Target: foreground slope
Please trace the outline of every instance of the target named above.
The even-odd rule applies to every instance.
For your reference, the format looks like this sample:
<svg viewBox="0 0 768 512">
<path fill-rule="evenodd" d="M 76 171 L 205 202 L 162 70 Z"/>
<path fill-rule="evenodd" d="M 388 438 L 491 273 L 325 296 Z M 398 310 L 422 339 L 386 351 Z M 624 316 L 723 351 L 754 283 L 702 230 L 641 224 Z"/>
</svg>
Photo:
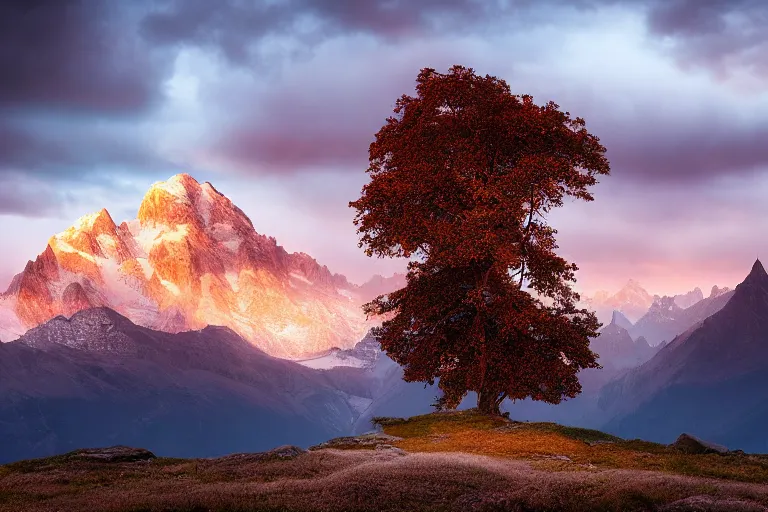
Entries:
<svg viewBox="0 0 768 512">
<path fill-rule="evenodd" d="M 764 426 L 768 423 L 768 372 L 768 275 L 758 259 L 745 280 L 739 284 L 724 307 L 670 342 L 645 364 L 603 387 L 600 405 L 613 417 L 604 428 L 621 435 L 668 442 L 683 429 L 734 449 L 739 448 L 749 451 L 768 452 L 768 435 Z"/>
<path fill-rule="evenodd" d="M 151 186 L 140 205 L 136 219 L 116 225 L 106 208 L 78 220 L 72 227 L 52 237 L 42 253 L 17 276 L 0 299 L 0 340 L 15 334 L 42 323 L 58 315 L 69 316 L 78 311 L 106 305 L 141 325 L 168 332 L 201 329 L 207 325 L 226 325 L 270 355 L 291 358 L 307 357 L 334 347 L 351 348 L 371 327 L 359 306 L 373 294 L 391 291 L 402 279 L 380 279 L 362 288 L 348 283 L 345 277 L 331 272 L 305 253 L 288 253 L 273 238 L 257 233 L 249 217 L 209 183 L 200 184 L 189 175 L 181 174 Z"/>
<path fill-rule="evenodd" d="M 329 374 L 267 355 L 226 327 L 207 327 L 199 331 L 171 334 L 143 328 L 108 308 L 96 308 L 76 313 L 70 320 L 60 316 L 29 332 L 16 341 L 0 345 L 0 462 L 61 453 L 78 447 L 119 444 L 140 445 L 169 456 L 213 456 L 239 451 L 262 450 L 285 442 L 305 446 L 331 436 L 345 435 L 358 415 L 356 397 L 339 389 L 342 381 L 351 392 L 366 391 L 359 372 L 333 382 Z"/>
<path fill-rule="evenodd" d="M 287 447 L 260 454 L 242 454 L 216 459 L 147 459 L 144 451 L 137 462 L 104 463 L 83 451 L 54 458 L 21 462 L 0 468 L 0 510 L 50 511 L 54 510 L 157 511 L 406 511 L 534 511 L 655 510 L 678 511 L 709 510 L 748 511 L 765 510 L 768 504 L 768 457 L 738 454 L 718 455 L 689 455 L 661 445 L 636 441 L 625 441 L 594 431 L 564 428 L 553 424 L 526 424 L 468 413 L 437 413 L 401 421 L 384 421 L 384 434 L 333 440 L 307 452 Z"/>
</svg>

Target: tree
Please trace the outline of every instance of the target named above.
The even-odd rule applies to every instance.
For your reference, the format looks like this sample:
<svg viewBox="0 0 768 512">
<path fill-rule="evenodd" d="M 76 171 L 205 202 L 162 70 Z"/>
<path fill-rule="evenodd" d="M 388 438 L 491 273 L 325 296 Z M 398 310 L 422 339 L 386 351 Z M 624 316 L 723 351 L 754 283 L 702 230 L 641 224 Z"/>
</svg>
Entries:
<svg viewBox="0 0 768 512">
<path fill-rule="evenodd" d="M 571 288 L 577 267 L 556 254 L 555 230 L 547 225 L 545 215 L 569 196 L 587 201 L 594 200 L 587 188 L 597 183 L 596 176 L 610 174 L 609 164 L 598 138 L 587 132 L 583 118 L 572 119 L 553 102 L 538 107 L 529 95 L 512 95 L 506 82 L 490 76 L 480 77 L 472 69 L 454 65 L 446 75 L 425 67 L 417 77 L 417 97 L 403 95 L 370 146 L 370 182 L 363 187 L 361 198 L 349 204 L 355 209 L 360 243 L 368 256 L 411 258 L 405 288 L 365 304 L 364 311 L 388 318 L 373 332 L 387 354 L 404 367 L 405 381 L 438 382 L 443 394 L 442 405 L 455 408 L 468 391 L 477 391 L 480 411 L 498 414 L 502 400 L 531 398 L 557 404 L 565 397 L 575 397 L 581 390 L 577 375 L 582 368 L 598 368 L 595 354 L 589 350 L 589 336 L 596 336 L 600 325 L 593 313 L 575 307 L 579 297 Z"/>
</svg>

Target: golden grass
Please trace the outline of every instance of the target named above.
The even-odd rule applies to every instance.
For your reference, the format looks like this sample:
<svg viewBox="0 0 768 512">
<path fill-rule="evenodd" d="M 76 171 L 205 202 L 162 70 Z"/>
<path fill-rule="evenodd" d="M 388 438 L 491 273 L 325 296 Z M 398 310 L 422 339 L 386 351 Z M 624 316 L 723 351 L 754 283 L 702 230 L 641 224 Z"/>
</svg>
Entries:
<svg viewBox="0 0 768 512">
<path fill-rule="evenodd" d="M 684 475 L 709 477 L 756 483 L 768 483 L 768 455 L 727 454 L 694 455 L 681 453 L 664 445 L 637 440 L 627 441 L 593 430 L 565 427 L 550 423 L 521 423 L 485 416 L 471 410 L 457 412 L 432 414 L 415 417 L 405 421 L 385 422 L 383 428 L 386 434 L 405 438 L 394 445 L 409 452 L 460 452 L 499 457 L 522 459 L 535 459 L 548 456 L 565 456 L 571 459 L 572 464 L 548 461 L 537 466 L 562 470 L 587 467 L 661 471 Z"/>
</svg>

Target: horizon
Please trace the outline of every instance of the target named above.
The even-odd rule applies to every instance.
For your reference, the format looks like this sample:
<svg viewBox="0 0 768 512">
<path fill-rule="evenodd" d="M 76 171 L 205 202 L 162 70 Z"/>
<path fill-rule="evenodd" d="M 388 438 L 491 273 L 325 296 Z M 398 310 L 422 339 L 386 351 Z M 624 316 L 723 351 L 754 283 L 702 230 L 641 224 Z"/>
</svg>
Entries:
<svg viewBox="0 0 768 512">
<path fill-rule="evenodd" d="M 599 0 L 569 5 L 557 0 L 511 6 L 464 1 L 423 5 L 290 2 L 273 6 L 169 2 L 159 5 L 148 0 L 127 4 L 48 3 L 32 8 L 7 4 L 0 7 L 0 19 L 16 20 L 0 32 L 2 46 L 17 50 L 0 57 L 0 64 L 14 79 L 0 85 L 0 231 L 4 233 L 0 274 L 2 288 L 44 249 L 47 240 L 82 216 L 106 207 L 117 221 L 132 219 L 150 185 L 183 171 L 211 183 L 249 216 L 257 232 L 274 237 L 288 252 L 303 252 L 355 283 L 405 270 L 405 261 L 368 258 L 358 246 L 348 202 L 356 199 L 367 180 L 367 148 L 401 94 L 413 94 L 416 76 L 424 66 L 443 72 L 456 63 L 507 81 L 514 94 L 531 94 L 538 105 L 550 101 L 581 118 L 606 147 L 613 172 L 593 188 L 594 203 L 568 201 L 549 215 L 563 257 L 579 266 L 575 289 L 590 296 L 600 289 L 613 293 L 634 278 L 652 295 L 676 295 L 700 287 L 706 296 L 713 285 L 733 287 L 743 279 L 756 254 L 768 252 L 768 243 L 755 235 L 765 229 L 762 194 L 768 187 L 768 151 L 763 143 L 768 133 L 768 69 L 759 57 L 767 42 L 759 33 L 760 7 L 746 1 L 720 2 L 706 6 L 692 2 L 662 4 L 649 0 L 618 2 Z"/>
</svg>

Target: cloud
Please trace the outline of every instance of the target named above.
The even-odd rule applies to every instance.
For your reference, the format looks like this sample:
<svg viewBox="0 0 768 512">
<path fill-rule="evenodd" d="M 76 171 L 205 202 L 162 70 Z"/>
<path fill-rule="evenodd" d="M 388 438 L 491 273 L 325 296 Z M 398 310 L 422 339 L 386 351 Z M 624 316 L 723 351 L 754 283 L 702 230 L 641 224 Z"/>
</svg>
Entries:
<svg viewBox="0 0 768 512">
<path fill-rule="evenodd" d="M 217 49 L 231 61 L 239 64 L 251 63 L 258 54 L 257 45 L 264 40 L 287 35 L 305 44 L 317 44 L 328 38 L 339 35 L 374 35 L 387 41 L 415 36 L 422 37 L 444 30 L 461 31 L 478 29 L 481 22 L 486 25 L 498 19 L 498 14 L 514 11 L 502 1 L 468 0 L 423 0 L 419 2 L 404 0 L 373 1 L 341 0 L 298 0 L 250 2 L 239 0 L 225 0 L 214 2 L 203 0 L 168 0 L 162 7 L 148 14 L 142 22 L 142 32 L 152 43 L 169 45 L 194 45 Z"/>
<path fill-rule="evenodd" d="M 135 37 L 130 35 L 130 14 L 119 9 L 119 3 L 85 0 L 11 0 L 0 3 L 0 68 L 3 78 L 0 82 L 0 107 L 15 109 L 29 107 L 50 109 L 57 108 L 117 113 L 133 112 L 149 107 L 159 96 L 159 75 L 162 71 Z"/>
<path fill-rule="evenodd" d="M 751 108 L 757 112 L 765 108 L 768 113 L 768 102 L 754 102 L 734 100 L 726 96 L 702 91 L 695 95 L 696 105 L 680 105 L 676 94 L 666 97 L 659 93 L 653 98 L 636 97 L 633 101 L 635 110 L 631 116 L 621 117 L 610 111 L 612 105 L 606 104 L 592 114 L 594 131 L 599 134 L 616 177 L 642 183 L 652 182 L 662 186 L 670 184 L 683 185 L 710 181 L 725 176 L 748 176 L 768 171 L 768 148 L 764 141 L 768 139 L 768 118 L 748 114 Z"/>
<path fill-rule="evenodd" d="M 40 180 L 59 185 L 76 181 L 112 181 L 106 174 L 113 171 L 148 172 L 164 165 L 163 160 L 155 155 L 149 139 L 142 131 L 147 118 L 163 101 L 163 80 L 169 71 L 170 53 L 151 49 L 138 37 L 135 26 L 148 2 L 121 3 L 96 0 L 9 0 L 0 5 L 0 180 L 16 183 L 12 189 L 16 195 L 38 190 Z M 25 215 L 54 211 L 56 206 L 40 208 L 34 196 L 27 201 L 5 198 L 3 209 Z M 54 194 L 48 199 L 55 203 L 61 197 Z M 31 185 L 19 185 L 26 179 Z"/>
<path fill-rule="evenodd" d="M 367 148 L 401 93 L 412 94 L 418 69 L 429 65 L 443 71 L 453 64 L 471 65 L 481 74 L 489 73 L 507 80 L 515 94 L 530 93 L 539 104 L 554 99 L 563 109 L 587 119 L 588 129 L 600 137 L 607 148 L 616 179 L 663 184 L 699 183 L 725 175 L 748 175 L 768 169 L 768 117 L 759 113 L 768 111 L 768 97 L 742 96 L 699 74 L 690 75 L 659 57 L 645 45 L 644 16 L 621 8 L 596 14 L 580 13 L 568 31 L 555 31 L 545 26 L 533 27 L 522 33 L 484 38 L 432 38 L 382 44 L 367 36 L 337 38 L 316 46 L 312 58 L 296 63 L 268 81 L 269 87 L 252 86 L 229 89 L 228 85 L 212 84 L 207 99 L 221 98 L 218 105 L 228 114 L 215 131 L 219 136 L 206 142 L 210 153 L 237 164 L 250 174 L 310 172 L 316 166 L 331 166 L 359 173 L 367 166 Z M 517 56 L 512 63 L 504 58 L 512 51 Z"/>
<path fill-rule="evenodd" d="M 62 211 L 62 207 L 67 201 L 65 197 L 50 184 L 37 180 L 31 180 L 27 177 L 18 174 L 12 175 L 0 175 L 0 216 L 9 215 L 17 215 L 35 218 L 42 218 L 56 215 Z"/>
<path fill-rule="evenodd" d="M 748 72 L 758 73 L 763 80 L 768 79 L 768 62 L 765 58 L 768 47 L 768 3 L 762 0 L 655 0 L 649 3 L 647 22 L 651 34 L 670 38 L 670 49 L 683 65 L 698 65 L 710 68 L 722 77 L 734 72 L 736 68 L 747 68 Z"/>
<path fill-rule="evenodd" d="M 716 182 L 693 184 L 683 187 L 661 187 L 652 183 L 641 184 L 615 181 L 608 177 L 594 189 L 595 201 L 587 203 L 579 201 L 571 202 L 553 212 L 547 219 L 559 232 L 557 236 L 561 254 L 579 266 L 578 284 L 591 293 L 600 288 L 616 292 L 630 277 L 639 280 L 650 293 L 667 294 L 681 293 L 699 286 L 706 291 L 714 284 L 733 286 L 742 280 L 757 254 L 768 253 L 768 243 L 755 234 L 768 229 L 768 221 L 763 220 L 764 196 L 768 189 L 768 177 L 741 177 L 719 178 Z"/>
<path fill-rule="evenodd" d="M 111 123 L 98 119 L 93 119 L 88 123 L 79 123 L 73 126 L 67 119 L 47 118 L 39 121 L 16 120 L 16 122 L 0 124 L 0 168 L 11 169 L 23 169 L 29 174 L 52 178 L 60 175 L 77 174 L 85 178 L 99 172 L 99 166 L 131 168 L 138 171 L 155 168 L 165 163 L 159 156 L 155 155 L 149 139 L 141 133 L 140 125 L 128 123 Z"/>
<path fill-rule="evenodd" d="M 239 0 L 208 1 L 204 0 L 168 0 L 144 19 L 141 31 L 156 44 L 197 45 L 217 49 L 231 61 L 240 64 L 258 61 L 260 42 L 289 35 L 305 45 L 315 45 L 332 36 L 366 34 L 388 42 L 418 37 L 476 34 L 487 35 L 494 32 L 564 21 L 573 10 L 593 13 L 605 8 L 620 6 L 643 13 L 652 43 L 675 59 L 682 66 L 702 66 L 723 78 L 743 69 L 768 77 L 768 66 L 764 58 L 768 37 L 764 28 L 768 23 L 768 4 L 762 0 L 548 0 L 535 2 L 528 0 L 425 0 L 418 2 L 403 0 L 297 0 L 250 2 Z"/>
<path fill-rule="evenodd" d="M 429 64 L 442 69 L 467 59 L 477 45 L 471 40 L 417 40 L 382 46 L 369 36 L 358 35 L 330 40 L 315 47 L 312 58 L 294 63 L 279 75 L 258 82 L 236 83 L 213 80 L 202 86 L 199 102 L 208 106 L 213 137 L 201 141 L 207 152 L 219 159 L 233 164 L 247 173 L 272 174 L 294 174 L 329 167 L 362 173 L 367 166 L 369 145 L 392 111 L 396 99 L 404 93 L 413 93 L 416 77 L 421 67 Z M 207 61 L 200 59 L 197 69 L 208 67 Z"/>
</svg>

